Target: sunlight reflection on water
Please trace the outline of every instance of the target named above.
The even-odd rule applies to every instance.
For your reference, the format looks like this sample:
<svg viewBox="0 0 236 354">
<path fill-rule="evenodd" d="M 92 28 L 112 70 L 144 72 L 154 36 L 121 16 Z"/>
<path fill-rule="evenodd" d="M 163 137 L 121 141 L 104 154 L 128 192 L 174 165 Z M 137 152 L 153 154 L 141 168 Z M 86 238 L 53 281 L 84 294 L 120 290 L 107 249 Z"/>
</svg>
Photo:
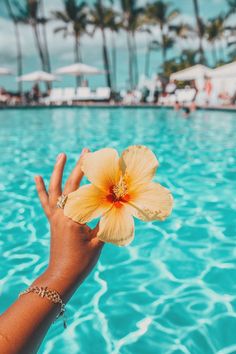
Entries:
<svg viewBox="0 0 236 354">
<path fill-rule="evenodd" d="M 175 200 L 173 215 L 164 223 L 136 223 L 136 237 L 131 246 L 122 249 L 110 245 L 106 246 L 97 268 L 78 291 L 68 305 L 68 329 L 63 332 L 60 320 L 53 325 L 39 353 L 79 353 L 124 354 L 235 353 L 236 301 L 235 283 L 236 195 L 236 124 L 235 113 L 210 112 L 198 111 L 188 121 L 174 111 L 149 109 L 61 109 L 43 109 L 0 111 L 0 162 L 0 198 L 1 206 L 0 225 L 1 237 L 0 282 L 1 294 L 0 311 L 4 310 L 46 265 L 49 239 L 47 223 L 38 203 L 32 175 L 40 173 L 48 180 L 57 154 L 64 150 L 69 156 L 65 177 L 75 162 L 82 147 L 86 146 L 93 150 L 108 146 L 117 148 L 120 152 L 129 145 L 144 144 L 154 150 L 161 162 L 156 180 L 171 189 Z"/>
</svg>

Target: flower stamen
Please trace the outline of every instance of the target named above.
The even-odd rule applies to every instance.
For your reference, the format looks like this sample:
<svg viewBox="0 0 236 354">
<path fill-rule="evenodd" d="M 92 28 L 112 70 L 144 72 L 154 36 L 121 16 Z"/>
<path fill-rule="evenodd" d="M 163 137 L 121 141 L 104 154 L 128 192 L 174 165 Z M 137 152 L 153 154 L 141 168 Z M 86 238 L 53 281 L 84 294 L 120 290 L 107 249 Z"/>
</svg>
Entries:
<svg viewBox="0 0 236 354">
<path fill-rule="evenodd" d="M 122 177 L 119 182 L 115 185 L 113 186 L 112 191 L 114 193 L 117 198 L 117 199 L 121 199 L 121 198 L 125 197 L 128 191 L 128 188 L 126 183 Z"/>
</svg>

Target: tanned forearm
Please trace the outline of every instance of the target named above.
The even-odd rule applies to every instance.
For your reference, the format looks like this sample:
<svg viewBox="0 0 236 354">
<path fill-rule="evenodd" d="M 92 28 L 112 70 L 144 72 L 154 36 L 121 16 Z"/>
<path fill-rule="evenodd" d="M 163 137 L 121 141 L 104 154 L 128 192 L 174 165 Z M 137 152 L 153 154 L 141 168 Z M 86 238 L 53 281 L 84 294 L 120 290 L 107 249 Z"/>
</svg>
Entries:
<svg viewBox="0 0 236 354">
<path fill-rule="evenodd" d="M 4 314 L 0 316 L 0 354 L 13 354 L 20 353 L 25 354 L 36 353 L 39 346 L 47 332 L 48 329 L 60 311 L 60 306 L 51 302 L 47 298 L 42 298 L 36 294 L 31 293 L 20 296 L 8 310 Z M 59 293 L 64 302 L 67 302 L 77 287 L 77 281 L 68 278 L 53 275 L 49 272 L 45 272 L 31 284 L 46 287 L 50 289 L 55 290 Z"/>
</svg>

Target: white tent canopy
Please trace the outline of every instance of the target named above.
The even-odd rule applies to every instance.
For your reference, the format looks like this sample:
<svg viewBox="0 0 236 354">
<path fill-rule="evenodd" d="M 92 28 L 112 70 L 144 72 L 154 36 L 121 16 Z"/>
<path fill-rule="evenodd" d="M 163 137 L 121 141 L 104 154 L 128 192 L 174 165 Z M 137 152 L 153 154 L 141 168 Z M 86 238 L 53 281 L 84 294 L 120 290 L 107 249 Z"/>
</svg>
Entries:
<svg viewBox="0 0 236 354">
<path fill-rule="evenodd" d="M 24 81 L 45 82 L 51 82 L 57 80 L 56 76 L 53 75 L 49 73 L 42 71 L 34 71 L 36 72 L 32 72 L 17 78 L 17 81 Z"/>
<path fill-rule="evenodd" d="M 213 70 L 212 71 L 210 76 L 213 78 L 222 77 L 220 78 L 233 77 L 231 76 L 236 77 L 236 61 L 233 62 L 219 67 L 218 67 Z"/>
<path fill-rule="evenodd" d="M 11 75 L 12 73 L 12 71 L 10 69 L 2 67 L 0 67 L 0 75 Z"/>
<path fill-rule="evenodd" d="M 179 71 L 175 73 L 171 74 L 170 79 L 173 80 L 178 80 L 182 81 L 195 80 L 202 79 L 207 76 L 210 76 L 213 70 L 203 65 L 199 64 L 193 66 Z"/>
<path fill-rule="evenodd" d="M 101 71 L 95 67 L 91 66 L 81 63 L 76 63 L 71 65 L 63 67 L 62 67 L 56 70 L 56 73 L 59 74 L 64 74 L 77 76 L 86 75 L 94 75 L 101 74 L 105 73 Z"/>
<path fill-rule="evenodd" d="M 214 69 L 211 74 L 211 77 L 213 89 L 216 95 L 220 93 L 221 92 L 226 92 L 231 95 L 235 94 L 236 90 L 236 61 L 229 64 L 223 65 L 219 67 Z"/>
</svg>

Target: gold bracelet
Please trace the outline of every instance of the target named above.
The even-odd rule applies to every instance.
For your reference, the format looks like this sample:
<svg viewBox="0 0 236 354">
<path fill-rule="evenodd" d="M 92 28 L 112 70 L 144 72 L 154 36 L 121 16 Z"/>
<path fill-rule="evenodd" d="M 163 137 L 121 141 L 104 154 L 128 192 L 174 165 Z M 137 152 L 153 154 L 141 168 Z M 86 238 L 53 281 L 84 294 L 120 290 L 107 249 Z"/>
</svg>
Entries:
<svg viewBox="0 0 236 354">
<path fill-rule="evenodd" d="M 67 327 L 65 319 L 65 304 L 63 302 L 58 292 L 54 290 L 48 289 L 48 287 L 41 287 L 34 285 L 36 286 L 31 286 L 26 289 L 19 294 L 19 298 L 22 295 L 30 293 L 34 293 L 38 295 L 43 298 L 46 298 L 51 302 L 55 304 L 59 304 L 60 306 L 60 311 L 56 318 L 60 318 L 58 317 L 63 316 L 63 320 L 64 328 L 66 328 Z"/>
</svg>

